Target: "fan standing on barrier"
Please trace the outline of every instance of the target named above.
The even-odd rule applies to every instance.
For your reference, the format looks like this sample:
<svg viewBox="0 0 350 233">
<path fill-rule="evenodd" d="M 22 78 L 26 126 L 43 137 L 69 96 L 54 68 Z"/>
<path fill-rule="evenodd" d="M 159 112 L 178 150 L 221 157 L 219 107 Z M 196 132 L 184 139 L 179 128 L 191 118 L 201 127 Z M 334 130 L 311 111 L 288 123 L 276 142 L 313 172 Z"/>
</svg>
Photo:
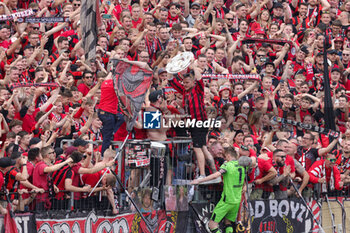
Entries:
<svg viewBox="0 0 350 233">
<path fill-rule="evenodd" d="M 110 73 L 101 84 L 101 98 L 100 100 L 98 116 L 102 122 L 103 126 L 101 132 L 103 137 L 103 141 L 101 151 L 101 155 L 103 156 L 104 151 L 109 147 L 112 140 L 114 134 L 124 122 L 124 118 L 122 114 L 118 110 L 118 98 L 115 92 L 113 82 L 112 76 Z"/>
<path fill-rule="evenodd" d="M 163 115 L 166 114 L 168 110 L 167 109 L 166 102 L 164 98 L 164 94 L 162 90 L 157 90 L 152 92 L 151 92 L 149 96 L 150 106 L 146 107 L 146 111 L 150 111 L 157 112 L 161 114 L 161 122 L 168 120 L 166 119 L 168 118 Z M 147 137 L 152 141 L 166 141 L 167 137 L 166 133 L 169 129 L 164 127 L 161 123 L 160 129 L 147 129 Z M 172 175 L 172 165 L 170 161 L 170 153 L 168 145 L 166 145 L 166 155 L 165 153 L 166 159 L 165 157 L 167 164 L 167 176 L 166 181 L 167 185 L 171 185 Z M 152 169 L 159 169 L 155 167 L 157 166 L 152 166 L 151 170 Z M 157 183 L 157 180 L 152 181 L 156 183 Z"/>
<path fill-rule="evenodd" d="M 179 78 L 173 78 L 169 81 L 173 88 L 183 95 L 183 103 L 186 113 L 191 116 L 191 118 L 196 120 L 203 121 L 207 120 L 207 115 L 204 106 L 204 85 L 201 74 L 202 70 L 197 67 L 193 68 L 193 72 L 183 75 L 182 80 L 183 84 L 181 84 Z M 203 127 L 201 128 L 195 127 L 190 129 L 193 142 L 193 146 L 197 161 L 199 169 L 199 174 L 201 178 L 205 177 L 205 163 L 207 159 L 209 165 L 214 174 L 217 170 L 215 166 L 214 160 L 207 148 L 206 143 L 206 136 L 208 132 L 208 129 Z M 217 177 L 218 179 L 212 182 L 219 182 L 220 177 Z"/>
<path fill-rule="evenodd" d="M 212 233 L 217 233 L 222 232 L 219 228 L 219 224 L 225 217 L 225 232 L 230 233 L 235 232 L 234 226 L 231 224 L 236 221 L 236 220 L 240 204 L 241 203 L 242 191 L 245 179 L 245 167 L 241 166 L 238 160 L 238 155 L 235 149 L 230 147 L 225 150 L 225 154 L 226 162 L 222 165 L 218 171 L 204 178 L 199 178 L 191 182 L 192 185 L 198 184 L 212 180 L 217 178 L 223 176 L 224 187 L 221 198 L 214 210 L 209 223 L 209 227 Z M 243 158 L 249 160 L 249 166 L 251 166 L 252 160 L 248 156 Z"/>
</svg>

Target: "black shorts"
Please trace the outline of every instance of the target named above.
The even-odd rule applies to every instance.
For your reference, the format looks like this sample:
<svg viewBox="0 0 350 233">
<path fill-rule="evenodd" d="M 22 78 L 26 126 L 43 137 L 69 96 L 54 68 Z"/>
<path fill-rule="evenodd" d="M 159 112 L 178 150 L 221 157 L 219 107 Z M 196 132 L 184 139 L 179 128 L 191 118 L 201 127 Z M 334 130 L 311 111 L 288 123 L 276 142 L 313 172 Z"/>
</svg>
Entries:
<svg viewBox="0 0 350 233">
<path fill-rule="evenodd" d="M 203 148 L 201 147 L 206 146 L 207 141 L 206 143 L 207 138 L 208 128 L 191 128 L 190 130 L 193 143 L 193 147 L 196 148 Z"/>
</svg>

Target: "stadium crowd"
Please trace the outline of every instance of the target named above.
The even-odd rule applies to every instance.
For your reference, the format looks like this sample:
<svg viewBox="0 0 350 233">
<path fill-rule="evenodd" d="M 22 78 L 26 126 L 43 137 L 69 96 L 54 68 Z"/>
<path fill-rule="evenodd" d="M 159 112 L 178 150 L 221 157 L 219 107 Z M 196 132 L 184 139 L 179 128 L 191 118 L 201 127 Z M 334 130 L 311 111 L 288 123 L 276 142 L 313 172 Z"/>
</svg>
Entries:
<svg viewBox="0 0 350 233">
<path fill-rule="evenodd" d="M 191 137 L 193 141 L 195 172 L 191 179 L 204 177 L 218 170 L 224 161 L 224 148 L 233 147 L 242 155 L 252 157 L 254 168 L 248 172 L 252 190 L 251 199 L 282 198 L 298 195 L 289 183 L 292 178 L 305 197 L 311 197 L 314 184 L 321 183 L 321 192 L 347 189 L 350 179 L 350 132 L 349 115 L 350 67 L 350 1 L 329 0 L 288 1 L 258 0 L 254 1 L 210 0 L 159 0 L 102 0 L 99 8 L 103 22 L 98 31 L 96 61 L 85 61 L 80 24 L 81 0 L 2 0 L 0 4 L 0 16 L 32 9 L 36 17 L 67 17 L 69 22 L 53 23 L 27 23 L 17 17 L 0 22 L 0 134 L 1 138 L 0 167 L 0 187 L 9 192 L 8 198 L 18 210 L 49 209 L 65 207 L 73 191 L 76 208 L 86 208 L 80 202 L 98 181 L 105 169 L 116 165 L 113 159 L 116 153 L 110 146 L 110 141 L 123 141 L 127 134 L 123 115 L 117 105 L 118 100 L 113 87 L 113 77 L 109 74 L 107 65 L 110 59 L 118 58 L 128 63 L 153 71 L 153 78 L 143 111 L 161 111 L 164 117 L 171 114 L 183 114 L 200 121 L 212 118 L 222 122 L 220 128 L 180 128 L 142 129 L 142 116 L 136 124 L 130 138 L 163 141 L 175 137 Z M 338 138 L 286 124 L 278 124 L 270 120 L 275 116 L 313 125 L 324 126 L 324 117 L 330 110 L 335 112 L 337 129 L 342 134 Z M 106 203 L 112 203 L 113 213 L 118 213 L 112 188 L 116 181 L 112 174 L 108 174 L 89 201 L 91 207 L 101 208 L 98 192 L 102 192 Z M 193 53 L 194 58 L 189 68 L 175 75 L 167 73 L 165 67 L 174 56 L 185 51 Z M 323 80 L 324 72 L 323 49 L 327 52 L 331 92 L 334 109 L 325 109 Z M 261 80 L 233 79 L 222 74 L 258 74 Z M 47 83 L 51 85 L 9 88 L 24 83 L 40 84 Z M 169 165 L 165 183 L 171 184 L 173 175 Z M 60 144 L 65 139 L 73 139 L 73 145 Z M 95 146 L 87 141 L 103 141 L 102 146 Z M 325 39 L 330 47 L 324 48 Z M 260 42 L 252 43 L 256 37 Z M 3 214 L 7 209 L 0 207 Z"/>
</svg>

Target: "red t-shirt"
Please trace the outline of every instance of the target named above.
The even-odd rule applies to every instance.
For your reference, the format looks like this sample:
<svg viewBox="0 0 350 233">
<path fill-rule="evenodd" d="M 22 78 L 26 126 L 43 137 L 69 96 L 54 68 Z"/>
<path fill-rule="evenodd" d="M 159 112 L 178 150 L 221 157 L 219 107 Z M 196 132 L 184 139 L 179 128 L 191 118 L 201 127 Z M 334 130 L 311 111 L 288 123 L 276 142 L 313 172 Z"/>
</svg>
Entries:
<svg viewBox="0 0 350 233">
<path fill-rule="evenodd" d="M 271 160 L 267 160 L 259 158 L 257 159 L 258 163 L 258 174 L 255 180 L 260 179 L 267 175 L 269 170 L 273 167 Z M 273 191 L 272 186 L 269 185 L 265 183 L 260 184 L 256 184 L 255 188 L 258 189 L 262 189 L 266 191 L 272 192 Z"/>
<path fill-rule="evenodd" d="M 136 27 L 142 23 L 142 18 L 140 18 L 136 21 L 132 20 L 133 27 L 131 28 L 138 28 Z"/>
<path fill-rule="evenodd" d="M 73 172 L 72 183 L 73 186 L 80 187 L 80 174 L 78 172 L 81 167 L 82 167 L 81 163 L 78 163 L 76 164 L 71 168 Z M 74 194 L 74 198 L 75 200 L 79 200 L 81 197 L 81 193 L 79 192 L 75 192 Z"/>
<path fill-rule="evenodd" d="M 115 8 L 112 13 L 114 14 L 119 21 L 121 20 L 120 17 L 121 12 L 124 10 L 121 5 L 116 5 Z M 131 14 L 132 7 L 130 5 L 125 9 L 128 9 L 130 12 Z"/>
<path fill-rule="evenodd" d="M 39 161 L 41 162 L 37 163 L 34 169 L 33 176 L 33 185 L 37 186 L 36 187 L 44 189 L 46 191 L 50 190 L 49 189 L 47 178 L 48 173 L 44 173 L 44 169 L 49 166 L 43 161 Z M 46 192 L 42 194 L 37 194 L 37 196 L 39 199 L 39 200 L 44 198 L 48 196 L 48 193 Z"/>
<path fill-rule="evenodd" d="M 20 112 L 17 112 L 14 118 L 23 121 L 22 127 L 25 132 L 31 133 L 33 129 L 34 128 L 36 123 L 35 118 L 36 114 L 40 111 L 40 108 L 36 108 L 32 115 L 27 114 L 26 113 L 24 117 L 21 117 Z"/>
<path fill-rule="evenodd" d="M 101 111 L 102 110 L 110 113 L 117 114 L 118 106 L 118 98 L 116 94 L 114 88 L 113 81 L 112 79 L 108 79 L 108 80 L 103 81 L 101 85 L 101 95 L 99 107 Z"/>
<path fill-rule="evenodd" d="M 90 88 L 84 83 L 80 83 L 82 84 L 79 84 L 77 88 L 78 90 L 79 91 L 84 95 L 82 96 L 86 96 L 91 89 L 92 88 Z"/>
<path fill-rule="evenodd" d="M 11 43 L 9 41 L 5 40 L 1 42 L 0 43 L 0 47 L 2 47 L 6 49 L 6 51 L 9 47 Z"/>
<path fill-rule="evenodd" d="M 100 178 L 101 174 L 101 172 L 95 172 L 97 173 L 90 174 L 86 174 L 82 175 L 82 178 L 81 179 L 83 184 L 86 185 L 91 185 L 89 186 L 94 187 L 96 185 Z"/>
</svg>

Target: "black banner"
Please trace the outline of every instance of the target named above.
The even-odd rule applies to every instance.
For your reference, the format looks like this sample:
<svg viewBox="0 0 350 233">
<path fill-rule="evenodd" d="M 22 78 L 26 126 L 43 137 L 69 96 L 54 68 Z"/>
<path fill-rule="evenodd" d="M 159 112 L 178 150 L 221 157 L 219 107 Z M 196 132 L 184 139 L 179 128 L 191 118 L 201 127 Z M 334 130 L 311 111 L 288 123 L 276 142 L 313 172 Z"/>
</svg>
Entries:
<svg viewBox="0 0 350 233">
<path fill-rule="evenodd" d="M 306 206 L 301 200 L 297 199 L 290 199 L 288 200 L 277 200 L 255 201 L 250 202 L 251 206 L 252 226 L 252 232 L 284 233 L 284 232 L 291 233 L 297 232 L 298 233 L 308 232 L 312 231 L 313 227 L 313 220 L 311 215 L 308 211 Z"/>
<path fill-rule="evenodd" d="M 211 215 L 214 209 L 215 205 L 214 203 L 194 203 L 190 204 L 190 213 L 195 226 L 197 232 L 209 233 L 210 231 L 208 225 Z"/>
<path fill-rule="evenodd" d="M 304 203 L 298 199 L 289 199 L 287 200 L 270 200 L 252 201 L 250 202 L 251 220 L 251 232 L 280 233 L 298 233 L 311 232 L 313 228 L 313 220 Z M 209 233 L 208 224 L 212 213 L 216 205 L 212 203 L 206 203 L 202 204 L 192 203 L 190 210 L 191 217 L 195 225 L 197 232 Z M 241 224 L 236 230 L 236 232 L 246 232 L 245 227 Z M 219 226 L 223 229 L 223 225 Z"/>
<path fill-rule="evenodd" d="M 29 213 L 24 213 L 22 214 L 15 214 L 15 217 L 14 217 L 17 227 L 19 233 L 35 233 L 37 232 L 36 227 L 36 222 L 35 217 L 33 214 Z M 4 220 L 3 215 L 0 219 L 0 232 L 4 232 L 6 226 L 4 226 Z"/>
</svg>

